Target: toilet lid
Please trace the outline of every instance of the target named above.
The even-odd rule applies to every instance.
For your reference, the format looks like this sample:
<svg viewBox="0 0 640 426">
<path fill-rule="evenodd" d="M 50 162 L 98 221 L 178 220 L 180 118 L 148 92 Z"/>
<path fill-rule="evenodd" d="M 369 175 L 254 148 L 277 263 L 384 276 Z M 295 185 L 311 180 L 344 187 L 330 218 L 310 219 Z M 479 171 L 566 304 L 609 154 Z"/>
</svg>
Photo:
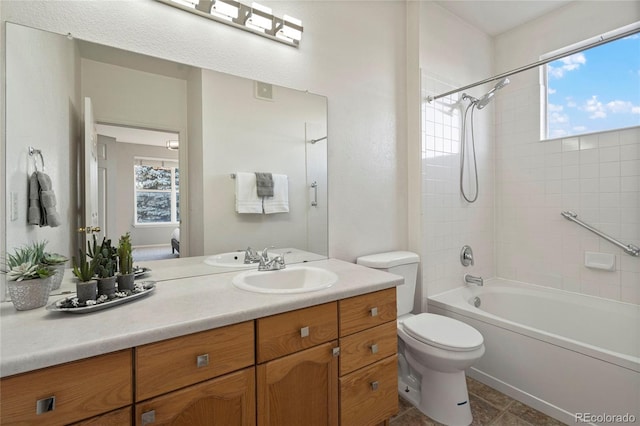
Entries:
<svg viewBox="0 0 640 426">
<path fill-rule="evenodd" d="M 413 316 L 403 321 L 403 329 L 412 337 L 426 344 L 444 349 L 455 351 L 470 351 L 479 348 L 483 343 L 483 336 L 474 328 L 462 322 L 442 315 L 425 313 Z"/>
</svg>

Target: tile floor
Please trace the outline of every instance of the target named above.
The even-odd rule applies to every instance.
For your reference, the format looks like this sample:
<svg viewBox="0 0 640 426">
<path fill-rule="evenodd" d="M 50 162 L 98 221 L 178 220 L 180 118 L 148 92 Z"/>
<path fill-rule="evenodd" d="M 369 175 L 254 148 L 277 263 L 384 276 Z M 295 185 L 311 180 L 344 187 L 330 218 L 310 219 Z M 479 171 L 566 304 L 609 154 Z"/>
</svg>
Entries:
<svg viewBox="0 0 640 426">
<path fill-rule="evenodd" d="M 472 426 L 557 426 L 565 424 L 517 401 L 482 383 L 471 378 L 467 377 L 467 384 L 473 419 Z M 399 396 L 399 413 L 391 419 L 390 426 L 441 426 L 441 424 L 429 418 Z"/>
</svg>

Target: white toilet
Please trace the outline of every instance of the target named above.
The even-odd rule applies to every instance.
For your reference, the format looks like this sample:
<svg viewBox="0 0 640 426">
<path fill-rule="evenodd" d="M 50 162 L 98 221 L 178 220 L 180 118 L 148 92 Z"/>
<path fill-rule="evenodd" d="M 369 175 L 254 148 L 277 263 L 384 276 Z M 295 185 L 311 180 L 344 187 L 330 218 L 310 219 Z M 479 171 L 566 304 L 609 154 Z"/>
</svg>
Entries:
<svg viewBox="0 0 640 426">
<path fill-rule="evenodd" d="M 399 393 L 422 412 L 434 420 L 450 426 L 468 426 L 472 421 L 464 370 L 476 362 L 484 353 L 483 337 L 476 329 L 460 321 L 440 315 L 426 313 L 412 314 L 419 258 L 417 254 L 403 251 L 396 251 L 360 257 L 356 260 L 358 264 L 403 276 L 404 284 L 397 287 L 398 343 L 398 383 Z"/>
</svg>

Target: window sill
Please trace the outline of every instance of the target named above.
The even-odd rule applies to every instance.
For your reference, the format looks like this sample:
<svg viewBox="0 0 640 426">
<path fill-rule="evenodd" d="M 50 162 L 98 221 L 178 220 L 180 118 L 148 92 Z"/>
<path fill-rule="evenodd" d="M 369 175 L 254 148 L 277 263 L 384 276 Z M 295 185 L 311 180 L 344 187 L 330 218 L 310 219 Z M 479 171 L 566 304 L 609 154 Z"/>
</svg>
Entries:
<svg viewBox="0 0 640 426">
<path fill-rule="evenodd" d="M 177 222 L 173 223 L 168 223 L 165 222 L 161 223 L 134 223 L 133 227 L 136 228 L 172 228 L 179 227 L 181 223 Z"/>
</svg>

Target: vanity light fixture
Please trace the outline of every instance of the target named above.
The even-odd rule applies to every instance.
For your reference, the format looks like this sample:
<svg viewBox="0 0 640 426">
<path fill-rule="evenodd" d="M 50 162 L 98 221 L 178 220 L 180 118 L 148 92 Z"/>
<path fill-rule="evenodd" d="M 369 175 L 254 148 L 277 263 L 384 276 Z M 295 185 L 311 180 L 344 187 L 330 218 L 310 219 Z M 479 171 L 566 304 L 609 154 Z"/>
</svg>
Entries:
<svg viewBox="0 0 640 426">
<path fill-rule="evenodd" d="M 250 7 L 235 0 L 157 0 L 157 1 L 194 14 L 250 32 L 297 48 L 302 37 L 303 28 L 300 20 L 286 15 L 282 18 L 277 17 L 272 14 L 272 9 L 254 2 Z"/>
<path fill-rule="evenodd" d="M 166 142 L 166 147 L 169 151 L 170 150 L 174 151 L 179 149 L 179 141 L 177 140 L 170 140 Z"/>
</svg>

